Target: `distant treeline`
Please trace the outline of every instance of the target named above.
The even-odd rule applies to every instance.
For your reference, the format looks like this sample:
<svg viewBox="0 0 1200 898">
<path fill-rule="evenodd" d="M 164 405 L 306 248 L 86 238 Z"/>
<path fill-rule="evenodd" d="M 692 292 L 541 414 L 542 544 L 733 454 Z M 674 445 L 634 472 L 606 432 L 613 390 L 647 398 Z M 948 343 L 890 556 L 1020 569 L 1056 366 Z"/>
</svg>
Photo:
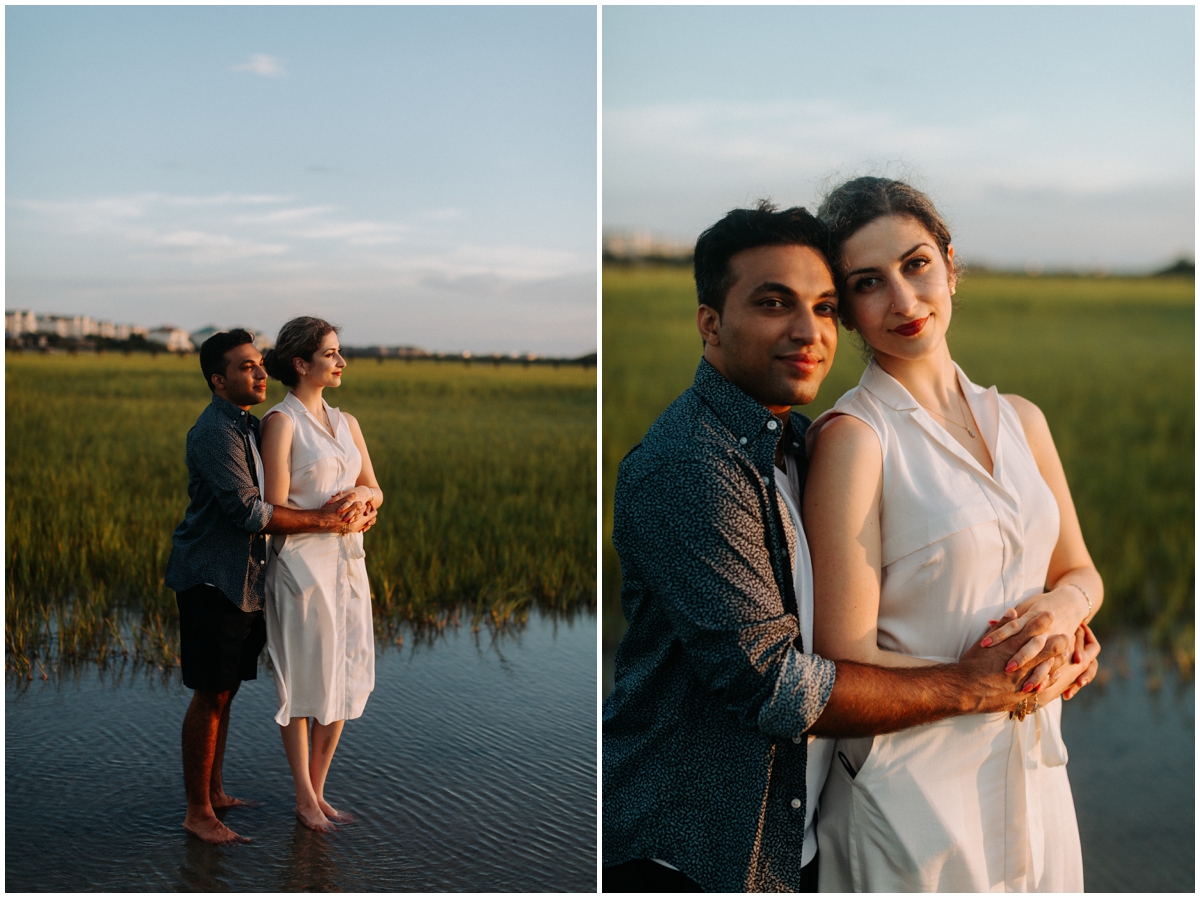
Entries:
<svg viewBox="0 0 1200 898">
<path fill-rule="evenodd" d="M 619 267 L 628 266 L 650 266 L 691 267 L 695 256 L 691 251 L 680 248 L 676 253 L 662 246 L 648 252 L 637 252 L 625 246 L 611 247 L 606 243 L 602 253 L 603 264 Z M 1045 277 L 1082 277 L 1109 276 L 1108 272 L 1048 269 L 1042 270 L 1014 270 L 993 268 L 984 263 L 972 263 L 967 265 L 968 272 L 1001 276 L 1007 275 Z M 1194 279 L 1195 275 L 1194 259 L 1180 258 L 1167 267 L 1149 273 L 1153 277 L 1178 277 Z M 1145 277 L 1144 273 L 1131 273 L 1112 274 L 1116 276 Z"/>
<path fill-rule="evenodd" d="M 545 357 L 530 353 L 512 354 L 488 354 L 428 352 L 418 347 L 404 346 L 373 346 L 359 347 L 347 346 L 342 348 L 342 353 L 347 359 L 374 358 L 381 363 L 386 359 L 402 359 L 408 361 L 416 359 L 466 364 L 519 365 L 526 367 L 533 365 L 596 367 L 597 352 L 575 357 Z M 6 336 L 5 347 L 8 351 L 76 354 L 81 352 L 101 354 L 112 352 L 128 355 L 132 353 L 194 355 L 196 352 L 176 352 L 159 343 L 136 334 L 126 340 L 90 336 L 82 338 L 66 337 L 51 333 L 31 333 L 16 337 Z"/>
</svg>

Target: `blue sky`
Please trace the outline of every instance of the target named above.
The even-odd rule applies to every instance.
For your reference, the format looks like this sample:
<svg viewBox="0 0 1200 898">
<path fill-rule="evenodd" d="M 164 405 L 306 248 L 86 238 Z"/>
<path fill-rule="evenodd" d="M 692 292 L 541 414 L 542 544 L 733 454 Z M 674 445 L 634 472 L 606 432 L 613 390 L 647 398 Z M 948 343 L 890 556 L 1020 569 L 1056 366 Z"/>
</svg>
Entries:
<svg viewBox="0 0 1200 898">
<path fill-rule="evenodd" d="M 293 314 L 317 314 L 342 324 L 346 344 L 403 343 L 444 350 L 582 353 L 596 346 L 596 13 L 593 7 L 10 7 L 6 9 L 7 306 L 193 329 L 209 323 L 274 331 Z"/>
<path fill-rule="evenodd" d="M 951 7 L 605 7 L 603 15 L 604 229 L 641 230 L 689 242 L 727 210 L 765 196 L 814 209 L 824 191 L 854 174 L 881 174 L 908 179 L 929 193 L 949 221 L 963 260 L 1008 267 L 1148 270 L 1194 249 L 1194 9 L 1190 6 Z"/>
</svg>

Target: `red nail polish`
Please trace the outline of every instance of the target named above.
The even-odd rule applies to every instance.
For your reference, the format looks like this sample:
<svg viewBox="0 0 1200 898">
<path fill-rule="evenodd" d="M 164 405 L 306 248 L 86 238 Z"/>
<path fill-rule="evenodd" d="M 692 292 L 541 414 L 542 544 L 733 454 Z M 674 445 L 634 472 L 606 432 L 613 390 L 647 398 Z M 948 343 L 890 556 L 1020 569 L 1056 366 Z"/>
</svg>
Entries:
<svg viewBox="0 0 1200 898">
<path fill-rule="evenodd" d="M 1026 693 L 1030 692 L 1033 688 L 1032 684 L 1026 683 L 1024 687 L 1022 688 L 1022 692 Z"/>
<path fill-rule="evenodd" d="M 1017 665 L 1015 663 L 1010 661 L 1006 666 L 1005 669 L 1006 672 L 1012 672 L 1017 669 Z"/>
<path fill-rule="evenodd" d="M 991 637 L 985 637 L 981 643 L 981 647 L 988 647 L 992 645 L 992 641 Z"/>
</svg>

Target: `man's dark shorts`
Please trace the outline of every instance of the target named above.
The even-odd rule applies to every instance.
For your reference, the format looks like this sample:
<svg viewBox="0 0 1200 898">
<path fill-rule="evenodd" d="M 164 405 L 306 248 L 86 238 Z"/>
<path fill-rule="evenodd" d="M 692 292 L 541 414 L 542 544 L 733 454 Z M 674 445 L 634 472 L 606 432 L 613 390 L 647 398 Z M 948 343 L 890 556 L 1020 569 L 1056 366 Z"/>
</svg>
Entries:
<svg viewBox="0 0 1200 898">
<path fill-rule="evenodd" d="M 241 681 L 256 679 L 258 655 L 266 642 L 266 630 L 263 610 L 245 612 L 232 603 L 220 589 L 202 584 L 176 594 L 180 615 L 182 681 L 187 688 L 216 692 L 235 690 Z"/>
</svg>

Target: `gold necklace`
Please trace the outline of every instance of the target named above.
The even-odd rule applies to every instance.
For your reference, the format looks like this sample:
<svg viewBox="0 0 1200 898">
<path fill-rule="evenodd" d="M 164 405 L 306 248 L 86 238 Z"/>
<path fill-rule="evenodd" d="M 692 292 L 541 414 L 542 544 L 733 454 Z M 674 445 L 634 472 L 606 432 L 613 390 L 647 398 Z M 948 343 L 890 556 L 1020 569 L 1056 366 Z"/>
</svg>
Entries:
<svg viewBox="0 0 1200 898">
<path fill-rule="evenodd" d="M 924 408 L 931 413 L 948 422 L 965 430 L 971 438 L 975 438 L 977 434 L 972 428 L 964 423 L 960 423 L 949 418 L 932 409 L 927 407 L 922 404 L 922 408 Z M 965 421 L 967 416 L 962 406 L 962 396 L 956 390 L 956 397 L 958 402 L 960 413 Z"/>
</svg>

